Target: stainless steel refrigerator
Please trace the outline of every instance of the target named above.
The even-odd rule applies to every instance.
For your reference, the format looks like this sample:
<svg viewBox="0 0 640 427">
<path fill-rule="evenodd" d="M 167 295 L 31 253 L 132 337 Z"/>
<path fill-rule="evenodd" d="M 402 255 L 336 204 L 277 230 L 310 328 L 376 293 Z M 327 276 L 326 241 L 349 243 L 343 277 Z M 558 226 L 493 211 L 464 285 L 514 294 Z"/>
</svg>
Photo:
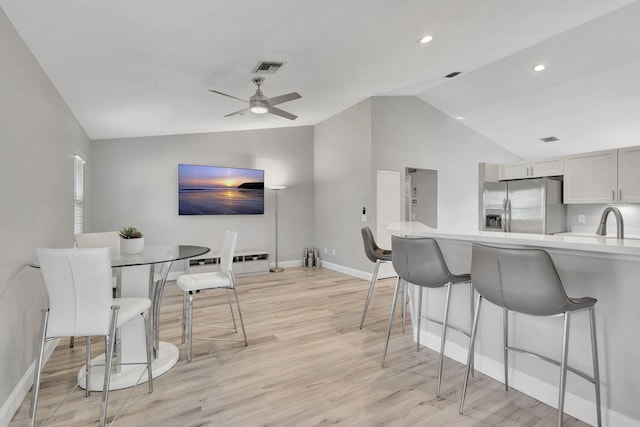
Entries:
<svg viewBox="0 0 640 427">
<path fill-rule="evenodd" d="M 562 205 L 562 180 L 557 178 L 536 178 L 530 179 L 497 182 L 484 184 L 483 199 L 483 207 L 484 231 L 495 231 L 540 234 L 551 234 L 566 231 L 566 205 Z"/>
</svg>

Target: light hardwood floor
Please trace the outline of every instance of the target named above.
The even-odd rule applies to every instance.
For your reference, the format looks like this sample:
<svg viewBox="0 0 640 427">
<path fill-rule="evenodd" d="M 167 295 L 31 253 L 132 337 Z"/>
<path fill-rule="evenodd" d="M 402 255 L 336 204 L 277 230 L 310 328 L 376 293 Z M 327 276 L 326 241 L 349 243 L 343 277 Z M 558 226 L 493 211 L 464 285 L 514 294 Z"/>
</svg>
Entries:
<svg viewBox="0 0 640 427">
<path fill-rule="evenodd" d="M 325 269 L 289 268 L 284 272 L 238 279 L 238 288 L 249 341 L 249 347 L 237 342 L 194 340 L 193 362 L 186 363 L 186 347 L 180 344 L 181 295 L 173 282 L 167 283 L 161 317 L 161 339 L 180 346 L 180 359 L 174 368 L 154 380 L 155 391 L 148 395 L 146 384 L 136 387 L 115 422 L 116 426 L 331 426 L 555 426 L 556 410 L 514 390 L 506 392 L 501 384 L 478 373 L 470 383 L 464 416 L 457 414 L 464 366 L 446 359 L 441 400 L 435 398 L 438 354 L 426 348 L 417 353 L 410 333 L 402 335 L 396 321 L 385 367 L 379 365 L 385 335 L 394 283 L 392 279 L 381 280 L 376 287 L 364 328 L 358 328 L 368 285 L 366 281 Z M 38 414 L 42 423 L 73 384 L 77 369 L 84 363 L 84 339 L 78 339 L 72 350 L 63 339 L 44 369 Z M 86 399 L 83 391 L 76 391 L 48 423 L 53 426 L 97 425 L 101 394 L 96 392 Z M 224 292 L 209 292 L 197 296 L 194 317 L 200 323 L 230 322 Z M 29 393 L 9 426 L 26 426 L 30 398 Z M 128 390 L 111 392 L 108 418 L 109 422 Z M 586 425 L 565 415 L 565 426 Z M 208 329 L 196 329 L 194 335 L 222 333 Z M 93 348 L 97 355 L 101 346 L 99 342 Z"/>
</svg>

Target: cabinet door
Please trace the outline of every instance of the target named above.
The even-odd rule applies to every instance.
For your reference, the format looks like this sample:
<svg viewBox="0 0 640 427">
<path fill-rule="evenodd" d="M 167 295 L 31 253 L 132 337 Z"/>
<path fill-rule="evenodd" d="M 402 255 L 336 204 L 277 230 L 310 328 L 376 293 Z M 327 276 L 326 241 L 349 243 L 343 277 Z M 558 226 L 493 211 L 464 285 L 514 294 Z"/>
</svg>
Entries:
<svg viewBox="0 0 640 427">
<path fill-rule="evenodd" d="M 499 180 L 505 180 L 525 178 L 529 177 L 529 173 L 530 161 L 523 161 L 521 162 L 516 162 L 501 164 L 499 171 Z"/>
<path fill-rule="evenodd" d="M 618 150 L 618 198 L 620 202 L 640 202 L 640 146 L 623 148 Z"/>
<path fill-rule="evenodd" d="M 563 175 L 564 172 L 563 167 L 563 160 L 562 156 L 557 158 L 551 158 L 547 159 L 535 160 L 531 161 L 531 167 L 532 177 L 537 177 L 556 176 Z"/>
<path fill-rule="evenodd" d="M 568 204 L 607 203 L 616 202 L 618 197 L 617 186 L 617 149 L 568 156 L 564 156 L 564 187 L 563 203 Z"/>
</svg>

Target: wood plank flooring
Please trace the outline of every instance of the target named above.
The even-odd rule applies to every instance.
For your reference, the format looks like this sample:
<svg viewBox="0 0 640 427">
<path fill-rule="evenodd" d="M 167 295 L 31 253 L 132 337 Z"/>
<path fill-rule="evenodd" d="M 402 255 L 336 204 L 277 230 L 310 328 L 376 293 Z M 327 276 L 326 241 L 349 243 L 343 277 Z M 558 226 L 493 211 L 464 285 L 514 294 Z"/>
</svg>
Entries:
<svg viewBox="0 0 640 427">
<path fill-rule="evenodd" d="M 149 395 L 145 384 L 134 389 L 113 425 L 120 426 L 519 426 L 555 426 L 556 410 L 514 390 L 506 392 L 501 384 L 478 373 L 470 384 L 464 416 L 457 414 L 464 367 L 455 361 L 446 359 L 441 400 L 435 397 L 438 354 L 426 348 L 417 353 L 410 333 L 402 335 L 397 321 L 393 332 L 385 368 L 380 363 L 394 283 L 392 279 L 381 280 L 377 285 L 364 328 L 358 329 L 368 285 L 366 281 L 325 269 L 290 268 L 284 272 L 238 279 L 238 289 L 249 342 L 248 348 L 238 342 L 194 340 L 192 363 L 186 363 L 186 346 L 180 343 L 181 294 L 173 282 L 167 283 L 161 317 L 161 340 L 174 343 L 180 347 L 180 359 L 174 368 L 154 380 L 155 391 Z M 77 339 L 75 348 L 70 349 L 63 339 L 43 371 L 38 417 L 40 426 L 74 383 L 76 371 L 84 362 L 84 339 Z M 100 408 L 101 393 L 94 392 L 88 399 L 81 390 L 74 392 L 48 423 L 52 426 L 80 426 L 97 424 Z M 231 323 L 224 291 L 198 294 L 194 311 L 196 323 Z M 27 422 L 30 398 L 29 393 L 9 426 L 24 426 Z M 129 390 L 110 392 L 108 423 Z M 194 336 L 229 336 L 228 332 L 195 327 Z M 581 422 L 565 415 L 565 426 L 584 426 Z M 96 355 L 102 349 L 98 339 L 93 347 Z"/>
</svg>

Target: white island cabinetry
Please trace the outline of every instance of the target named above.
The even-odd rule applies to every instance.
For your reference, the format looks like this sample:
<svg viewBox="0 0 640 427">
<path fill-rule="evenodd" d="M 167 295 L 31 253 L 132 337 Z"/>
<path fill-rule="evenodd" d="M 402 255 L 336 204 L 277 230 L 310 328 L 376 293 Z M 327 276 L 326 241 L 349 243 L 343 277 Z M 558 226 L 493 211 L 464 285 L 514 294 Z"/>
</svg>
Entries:
<svg viewBox="0 0 640 427">
<path fill-rule="evenodd" d="M 640 312 L 635 304 L 640 300 L 640 240 L 564 235 L 543 235 L 495 232 L 434 229 L 417 222 L 391 223 L 387 228 L 391 234 L 435 238 L 439 243 L 448 266 L 453 273 L 466 273 L 470 271 L 472 246 L 473 242 L 499 246 L 544 248 L 551 255 L 569 297 L 596 297 L 597 336 L 599 348 L 603 419 L 608 426 L 640 426 L 640 366 L 637 362 L 637 356 L 640 352 Z M 559 368 L 541 363 L 525 355 L 511 354 L 510 359 L 510 385 L 519 390 L 555 408 L 557 401 Z M 526 347 L 558 360 L 562 346 L 562 318 L 543 318 L 511 313 L 510 334 L 516 345 L 526 340 Z M 502 359 L 502 339 L 498 331 L 502 331 L 502 309 L 485 302 L 481 314 L 481 326 L 476 343 L 475 368 L 499 381 L 504 381 Z M 570 373 L 568 377 L 565 412 L 593 425 L 595 421 L 594 393 L 592 384 Z M 591 364 L 588 314 L 583 312 L 572 315 L 569 354 L 570 364 L 591 373 Z M 454 290 L 449 319 L 456 319 L 459 327 L 468 327 L 469 316 L 466 291 L 456 294 Z M 466 363 L 468 338 L 460 334 L 447 334 L 446 355 L 462 363 Z M 439 352 L 439 330 L 423 324 L 420 332 L 421 342 Z M 429 290 L 425 299 L 428 315 L 436 315 L 443 293 Z M 409 291 L 412 295 L 411 306 L 415 314 L 417 292 Z"/>
</svg>

